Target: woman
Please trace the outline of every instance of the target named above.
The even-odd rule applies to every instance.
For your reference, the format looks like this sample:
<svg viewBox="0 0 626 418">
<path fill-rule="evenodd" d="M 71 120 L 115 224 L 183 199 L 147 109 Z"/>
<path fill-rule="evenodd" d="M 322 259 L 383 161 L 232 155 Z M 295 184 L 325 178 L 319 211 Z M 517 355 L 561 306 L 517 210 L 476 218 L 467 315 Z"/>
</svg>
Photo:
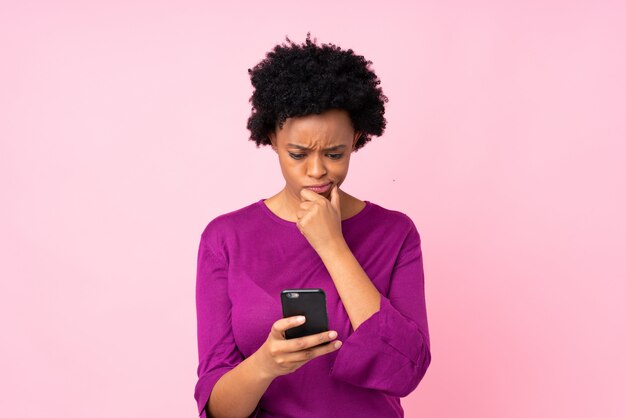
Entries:
<svg viewBox="0 0 626 418">
<path fill-rule="evenodd" d="M 379 86 L 379 80 L 363 57 L 330 44 L 319 45 L 307 35 L 306 43 L 278 45 L 249 72 L 255 90 L 251 98 L 252 112 L 247 125 L 257 146 L 268 145 L 277 153 L 286 186 L 275 195 L 211 220 L 202 234 L 199 248 L 196 293 L 198 328 L 199 364 L 195 395 L 201 417 L 403 417 L 400 399 L 415 389 L 430 365 L 430 345 L 426 312 L 420 238 L 413 221 L 404 214 L 355 197 L 339 188 L 347 175 L 351 152 L 360 149 L 375 135 L 380 136 L 385 129 L 384 104 L 387 100 Z M 281 318 L 280 290 L 298 288 L 322 288 L 326 294 L 329 332 L 285 340 L 285 330 L 304 324 L 301 317 Z"/>
</svg>

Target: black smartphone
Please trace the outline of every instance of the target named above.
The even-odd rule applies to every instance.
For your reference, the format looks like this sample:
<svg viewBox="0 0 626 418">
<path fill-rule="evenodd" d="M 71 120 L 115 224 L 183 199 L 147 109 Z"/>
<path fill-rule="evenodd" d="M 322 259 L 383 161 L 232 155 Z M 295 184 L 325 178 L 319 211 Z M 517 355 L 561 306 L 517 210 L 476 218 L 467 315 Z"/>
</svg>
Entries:
<svg viewBox="0 0 626 418">
<path fill-rule="evenodd" d="M 318 288 L 313 288 L 309 289 L 286 289 L 281 292 L 281 300 L 283 313 L 283 317 L 288 317 L 302 315 L 306 318 L 305 323 L 297 327 L 291 328 L 285 331 L 285 335 L 286 339 L 296 338 L 328 331 L 328 323 L 326 305 L 326 297 L 324 291 Z"/>
</svg>

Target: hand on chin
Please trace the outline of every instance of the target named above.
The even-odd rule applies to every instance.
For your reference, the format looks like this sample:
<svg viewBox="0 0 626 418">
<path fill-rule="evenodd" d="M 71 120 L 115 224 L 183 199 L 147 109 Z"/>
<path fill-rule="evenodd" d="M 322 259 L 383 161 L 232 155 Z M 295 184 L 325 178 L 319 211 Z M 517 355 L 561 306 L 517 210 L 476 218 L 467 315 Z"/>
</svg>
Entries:
<svg viewBox="0 0 626 418">
<path fill-rule="evenodd" d="M 325 246 L 334 244 L 339 240 L 343 239 L 341 228 L 341 209 L 339 189 L 335 184 L 330 191 L 326 192 L 326 196 L 305 188 L 301 190 L 300 196 L 302 201 L 296 215 L 298 219 L 297 227 L 317 252 Z"/>
</svg>

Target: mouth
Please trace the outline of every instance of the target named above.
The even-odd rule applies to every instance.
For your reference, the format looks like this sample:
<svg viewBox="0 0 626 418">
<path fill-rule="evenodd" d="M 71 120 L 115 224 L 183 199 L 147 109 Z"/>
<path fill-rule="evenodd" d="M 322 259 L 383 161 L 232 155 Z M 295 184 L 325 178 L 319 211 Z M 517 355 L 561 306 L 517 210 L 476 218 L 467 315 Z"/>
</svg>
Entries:
<svg viewBox="0 0 626 418">
<path fill-rule="evenodd" d="M 309 186 L 305 186 L 305 188 L 306 188 L 313 191 L 317 193 L 325 193 L 330 190 L 332 186 L 332 181 L 328 183 L 322 184 Z"/>
</svg>

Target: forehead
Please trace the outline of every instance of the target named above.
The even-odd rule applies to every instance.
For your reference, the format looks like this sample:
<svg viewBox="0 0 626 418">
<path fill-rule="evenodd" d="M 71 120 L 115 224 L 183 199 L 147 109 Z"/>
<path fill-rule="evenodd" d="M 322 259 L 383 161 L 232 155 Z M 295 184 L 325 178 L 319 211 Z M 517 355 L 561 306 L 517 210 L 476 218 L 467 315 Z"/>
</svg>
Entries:
<svg viewBox="0 0 626 418">
<path fill-rule="evenodd" d="M 344 110 L 333 109 L 319 114 L 314 114 L 292 118 L 288 118 L 281 129 L 277 133 L 277 137 L 287 139 L 289 143 L 293 143 L 307 146 L 318 145 L 337 145 L 344 142 L 351 143 L 354 131 L 348 113 Z"/>
</svg>

